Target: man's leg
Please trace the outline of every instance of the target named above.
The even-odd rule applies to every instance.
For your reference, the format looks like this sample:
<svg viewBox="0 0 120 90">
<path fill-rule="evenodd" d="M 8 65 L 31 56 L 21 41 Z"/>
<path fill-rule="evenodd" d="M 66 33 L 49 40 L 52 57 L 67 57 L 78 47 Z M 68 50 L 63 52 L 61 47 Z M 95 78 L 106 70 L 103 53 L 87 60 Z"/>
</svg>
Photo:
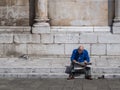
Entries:
<svg viewBox="0 0 120 90">
<path fill-rule="evenodd" d="M 74 79 L 75 70 L 74 69 L 74 63 L 71 63 L 70 72 L 68 80 L 70 79 Z"/>
<path fill-rule="evenodd" d="M 85 73 L 85 78 L 87 79 L 91 79 L 89 80 L 93 79 L 91 77 L 91 68 L 89 67 L 85 67 L 84 71 Z"/>
</svg>

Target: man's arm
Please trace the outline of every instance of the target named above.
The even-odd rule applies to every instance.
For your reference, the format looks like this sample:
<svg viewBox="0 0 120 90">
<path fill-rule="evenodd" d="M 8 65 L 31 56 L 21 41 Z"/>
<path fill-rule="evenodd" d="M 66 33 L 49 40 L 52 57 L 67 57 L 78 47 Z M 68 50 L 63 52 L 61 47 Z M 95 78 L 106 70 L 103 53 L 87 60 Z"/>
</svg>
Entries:
<svg viewBox="0 0 120 90">
<path fill-rule="evenodd" d="M 71 62 L 76 63 L 77 63 L 75 56 L 76 58 L 76 50 L 73 50 L 71 57 Z"/>
<path fill-rule="evenodd" d="M 86 52 L 85 59 L 85 63 L 90 63 L 90 58 L 87 50 Z"/>
</svg>

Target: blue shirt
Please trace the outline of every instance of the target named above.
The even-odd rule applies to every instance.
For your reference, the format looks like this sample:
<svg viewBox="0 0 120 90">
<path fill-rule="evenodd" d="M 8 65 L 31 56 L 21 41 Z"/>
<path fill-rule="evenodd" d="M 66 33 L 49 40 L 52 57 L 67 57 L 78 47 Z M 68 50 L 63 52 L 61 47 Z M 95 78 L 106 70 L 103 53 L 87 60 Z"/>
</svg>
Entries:
<svg viewBox="0 0 120 90">
<path fill-rule="evenodd" d="M 78 49 L 74 49 L 72 54 L 71 57 L 71 61 L 75 60 L 79 62 L 80 62 L 80 63 L 85 61 L 90 62 L 90 57 L 89 59 L 88 51 L 84 49 L 82 53 L 80 54 L 79 55 Z"/>
</svg>

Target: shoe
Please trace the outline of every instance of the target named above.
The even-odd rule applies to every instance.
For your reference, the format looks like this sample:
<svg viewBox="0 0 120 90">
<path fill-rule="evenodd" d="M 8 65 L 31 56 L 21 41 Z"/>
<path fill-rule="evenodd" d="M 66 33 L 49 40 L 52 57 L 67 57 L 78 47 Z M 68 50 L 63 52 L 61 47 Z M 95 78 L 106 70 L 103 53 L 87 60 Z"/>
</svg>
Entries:
<svg viewBox="0 0 120 90">
<path fill-rule="evenodd" d="M 74 76 L 70 76 L 66 79 L 69 80 L 75 79 Z"/>
<path fill-rule="evenodd" d="M 86 76 L 85 79 L 92 80 L 94 80 L 90 77 L 92 76 Z"/>
</svg>

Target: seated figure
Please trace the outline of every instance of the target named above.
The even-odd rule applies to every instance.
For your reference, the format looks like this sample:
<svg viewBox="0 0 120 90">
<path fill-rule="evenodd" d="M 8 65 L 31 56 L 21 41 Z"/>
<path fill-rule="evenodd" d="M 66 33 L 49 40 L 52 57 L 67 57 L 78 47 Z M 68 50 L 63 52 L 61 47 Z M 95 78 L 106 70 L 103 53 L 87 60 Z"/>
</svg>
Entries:
<svg viewBox="0 0 120 90">
<path fill-rule="evenodd" d="M 92 80 L 91 75 L 90 67 L 88 65 L 92 64 L 90 62 L 90 58 L 87 50 L 85 50 L 83 46 L 79 46 L 79 48 L 78 49 L 74 49 L 71 56 L 71 62 L 70 75 L 69 74 L 68 80 L 73 79 L 74 79 L 75 67 L 79 67 L 83 69 L 85 74 L 85 78 L 91 80 Z"/>
</svg>

